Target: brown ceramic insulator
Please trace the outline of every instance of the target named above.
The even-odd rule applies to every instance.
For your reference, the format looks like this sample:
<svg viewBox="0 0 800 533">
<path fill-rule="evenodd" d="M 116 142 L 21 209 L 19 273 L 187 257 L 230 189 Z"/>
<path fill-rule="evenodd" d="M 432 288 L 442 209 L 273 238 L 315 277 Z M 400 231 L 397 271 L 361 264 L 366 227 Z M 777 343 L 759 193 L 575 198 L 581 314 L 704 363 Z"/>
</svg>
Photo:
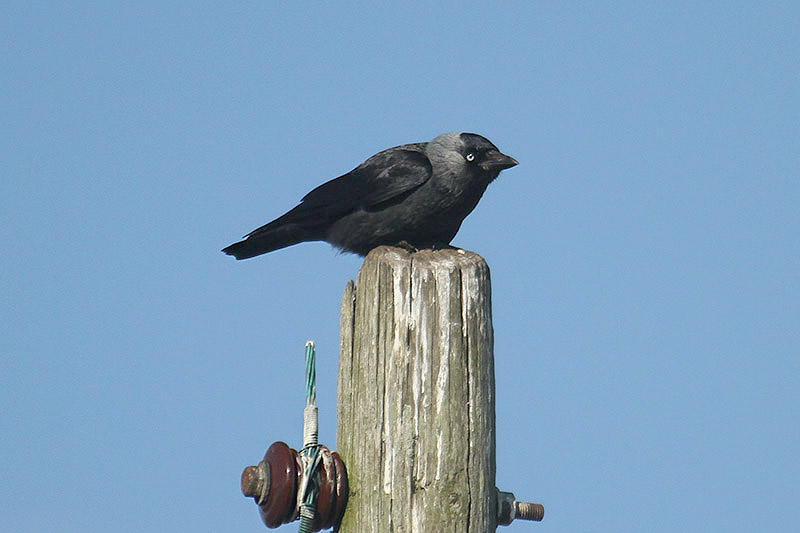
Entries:
<svg viewBox="0 0 800 533">
<path fill-rule="evenodd" d="M 349 494 L 349 487 L 347 473 L 345 465 L 338 453 L 334 451 L 331 455 L 333 459 L 336 473 L 336 499 L 333 517 L 334 515 L 333 523 L 338 524 L 341 520 L 346 507 Z"/>
<path fill-rule="evenodd" d="M 319 493 L 317 503 L 317 519 L 315 523 L 316 530 L 328 529 L 333 526 L 336 495 L 336 476 L 335 465 L 329 449 L 321 445 L 319 453 L 321 453 L 321 463 L 319 467 Z"/>
<path fill-rule="evenodd" d="M 288 517 L 294 513 L 297 487 L 297 470 L 296 453 L 283 442 L 274 442 L 265 453 L 264 460 L 270 466 L 271 478 L 270 492 L 266 503 L 260 507 L 262 519 L 266 526 L 270 528 L 275 528 L 286 522 Z"/>
<path fill-rule="evenodd" d="M 303 465 L 299 453 L 282 442 L 275 442 L 269 448 L 259 465 L 246 467 L 242 475 L 242 491 L 245 496 L 253 497 L 259 505 L 263 522 L 271 529 L 298 519 L 297 492 L 303 483 Z M 341 520 L 347 502 L 349 490 L 346 469 L 338 453 L 332 452 L 325 446 L 319 446 L 319 464 L 315 478 L 318 488 L 316 517 L 313 526 L 313 531 L 319 531 L 336 526 Z"/>
</svg>

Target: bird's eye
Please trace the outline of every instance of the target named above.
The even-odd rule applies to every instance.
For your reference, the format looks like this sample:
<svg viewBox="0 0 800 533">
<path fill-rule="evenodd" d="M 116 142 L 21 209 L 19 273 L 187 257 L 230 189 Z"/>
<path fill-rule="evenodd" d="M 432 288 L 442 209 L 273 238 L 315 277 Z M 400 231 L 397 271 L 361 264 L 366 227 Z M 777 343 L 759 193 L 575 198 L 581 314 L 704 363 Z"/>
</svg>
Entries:
<svg viewBox="0 0 800 533">
<path fill-rule="evenodd" d="M 469 162 L 470 162 L 474 161 L 475 157 L 475 154 L 473 153 L 468 153 L 465 157 L 465 159 Z"/>
</svg>

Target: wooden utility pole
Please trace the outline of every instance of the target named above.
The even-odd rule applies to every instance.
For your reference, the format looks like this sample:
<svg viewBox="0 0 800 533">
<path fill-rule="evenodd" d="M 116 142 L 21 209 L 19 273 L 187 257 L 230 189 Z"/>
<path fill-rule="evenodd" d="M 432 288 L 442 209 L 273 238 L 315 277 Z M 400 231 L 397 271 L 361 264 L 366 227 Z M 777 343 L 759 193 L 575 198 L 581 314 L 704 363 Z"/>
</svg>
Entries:
<svg viewBox="0 0 800 533">
<path fill-rule="evenodd" d="M 495 392 L 489 267 L 479 255 L 461 250 L 422 251 L 412 254 L 398 248 L 380 247 L 369 253 L 359 272 L 357 283 L 348 283 L 342 300 L 341 341 L 338 386 L 338 449 L 348 469 L 350 497 L 340 531 L 344 533 L 379 532 L 438 532 L 479 533 L 494 532 L 497 524 L 497 495 L 495 484 Z"/>
</svg>

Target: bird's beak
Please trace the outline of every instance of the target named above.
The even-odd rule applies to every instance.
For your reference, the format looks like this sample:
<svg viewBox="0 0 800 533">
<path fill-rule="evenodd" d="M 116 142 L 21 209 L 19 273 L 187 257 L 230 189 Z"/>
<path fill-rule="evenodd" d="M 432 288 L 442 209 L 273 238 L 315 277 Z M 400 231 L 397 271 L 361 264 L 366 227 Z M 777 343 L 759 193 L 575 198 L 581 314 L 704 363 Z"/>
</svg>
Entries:
<svg viewBox="0 0 800 533">
<path fill-rule="evenodd" d="M 486 171 L 499 171 L 510 168 L 517 165 L 519 163 L 513 158 L 495 150 L 490 150 L 485 155 L 485 159 L 478 165 Z"/>
</svg>

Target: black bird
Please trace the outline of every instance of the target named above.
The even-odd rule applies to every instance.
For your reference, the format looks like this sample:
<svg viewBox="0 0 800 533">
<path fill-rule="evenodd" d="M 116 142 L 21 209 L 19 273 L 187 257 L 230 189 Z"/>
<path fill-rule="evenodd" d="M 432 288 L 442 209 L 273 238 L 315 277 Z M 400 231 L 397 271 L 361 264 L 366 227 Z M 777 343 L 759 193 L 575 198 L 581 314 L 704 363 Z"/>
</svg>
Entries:
<svg viewBox="0 0 800 533">
<path fill-rule="evenodd" d="M 280 217 L 246 235 L 243 240 L 224 248 L 223 252 L 239 259 L 245 259 L 306 241 L 325 241 L 344 251 L 364 255 L 379 245 L 393 245 L 412 250 L 447 247 L 456 234 L 465 218 L 476 206 L 488 185 L 503 170 L 519 164 L 515 159 L 502 153 L 487 138 L 471 133 L 446 133 L 429 142 L 403 145 L 385 150 L 371 157 L 350 172 L 319 186 L 307 194 L 299 205 Z"/>
</svg>

